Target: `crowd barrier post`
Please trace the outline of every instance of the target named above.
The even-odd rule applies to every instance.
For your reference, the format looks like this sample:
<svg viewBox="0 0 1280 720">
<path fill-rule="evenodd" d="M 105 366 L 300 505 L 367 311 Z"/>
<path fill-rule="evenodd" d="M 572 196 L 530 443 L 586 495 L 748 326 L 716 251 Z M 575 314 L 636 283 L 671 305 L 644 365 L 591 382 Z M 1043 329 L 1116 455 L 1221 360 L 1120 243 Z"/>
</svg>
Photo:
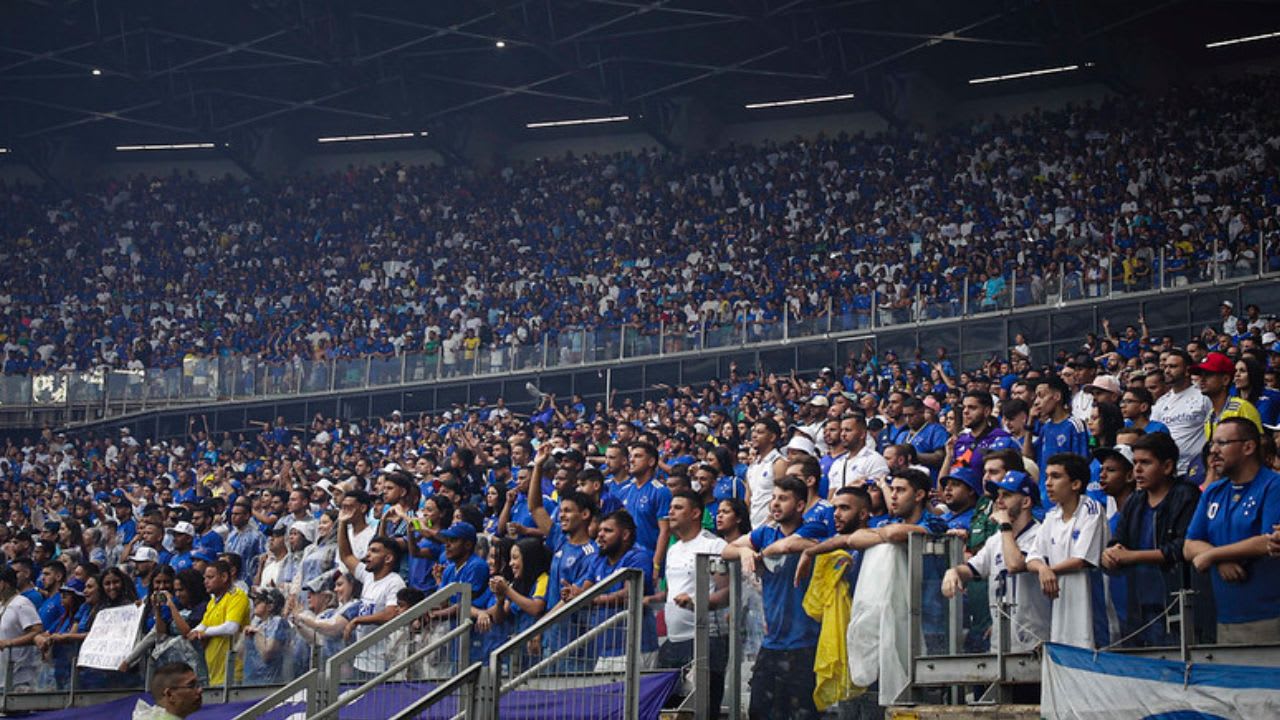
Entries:
<svg viewBox="0 0 1280 720">
<path fill-rule="evenodd" d="M 879 320 L 878 316 L 879 314 L 878 291 L 874 287 L 871 291 L 870 304 L 870 324 L 872 329 L 878 328 Z"/>
<path fill-rule="evenodd" d="M 969 279 L 967 275 L 965 275 L 962 280 L 962 308 L 961 313 L 963 317 L 969 316 Z"/>
<path fill-rule="evenodd" d="M 725 696 L 728 706 L 728 720 L 741 720 L 744 716 L 742 705 L 742 664 L 744 660 L 743 636 L 745 631 L 743 614 L 742 575 L 740 561 L 727 561 L 729 584 L 729 599 L 728 630 L 729 634 L 728 655 L 725 683 Z"/>
<path fill-rule="evenodd" d="M 826 334 L 830 334 L 833 329 L 833 301 L 831 296 L 828 296 L 826 304 Z"/>
<path fill-rule="evenodd" d="M 1159 261 L 1159 270 L 1157 275 L 1158 279 L 1160 292 L 1164 292 L 1166 287 L 1165 280 L 1165 260 L 1166 260 L 1164 247 L 1160 248 Z"/>
<path fill-rule="evenodd" d="M 1212 278 L 1211 282 L 1216 285 L 1219 284 L 1222 274 L 1218 256 L 1219 250 L 1219 239 L 1215 234 L 1212 247 L 1212 253 L 1210 265 L 1210 269 L 1212 274 Z"/>
<path fill-rule="evenodd" d="M 1258 260 L 1257 271 L 1258 276 L 1261 277 L 1266 274 L 1266 254 L 1265 233 L 1260 229 L 1257 233 L 1258 241 L 1257 256 Z"/>
</svg>

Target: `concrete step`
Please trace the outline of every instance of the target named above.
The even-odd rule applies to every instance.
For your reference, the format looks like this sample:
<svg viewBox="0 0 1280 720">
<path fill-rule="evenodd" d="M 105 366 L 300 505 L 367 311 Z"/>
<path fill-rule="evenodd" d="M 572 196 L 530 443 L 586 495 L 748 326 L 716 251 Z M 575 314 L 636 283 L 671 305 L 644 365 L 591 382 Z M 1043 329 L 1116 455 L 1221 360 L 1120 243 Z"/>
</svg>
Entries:
<svg viewBox="0 0 1280 720">
<path fill-rule="evenodd" d="M 1009 705 L 922 705 L 911 707 L 902 707 L 886 708 L 885 716 L 886 720 L 962 720 L 972 718 L 978 720 L 1037 720 L 1041 717 L 1039 705 Z"/>
</svg>

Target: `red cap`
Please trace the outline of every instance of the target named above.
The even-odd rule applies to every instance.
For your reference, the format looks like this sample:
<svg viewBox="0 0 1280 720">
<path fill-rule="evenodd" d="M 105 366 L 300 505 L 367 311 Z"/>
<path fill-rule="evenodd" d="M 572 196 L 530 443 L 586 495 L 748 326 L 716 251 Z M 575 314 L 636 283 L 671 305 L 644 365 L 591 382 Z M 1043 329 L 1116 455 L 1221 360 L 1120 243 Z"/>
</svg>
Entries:
<svg viewBox="0 0 1280 720">
<path fill-rule="evenodd" d="M 1210 352 L 1206 356 L 1199 364 L 1193 367 L 1191 372 L 1194 374 L 1202 374 L 1206 373 L 1219 374 L 1232 374 L 1235 370 L 1235 364 L 1229 357 L 1222 353 L 1218 352 Z"/>
</svg>

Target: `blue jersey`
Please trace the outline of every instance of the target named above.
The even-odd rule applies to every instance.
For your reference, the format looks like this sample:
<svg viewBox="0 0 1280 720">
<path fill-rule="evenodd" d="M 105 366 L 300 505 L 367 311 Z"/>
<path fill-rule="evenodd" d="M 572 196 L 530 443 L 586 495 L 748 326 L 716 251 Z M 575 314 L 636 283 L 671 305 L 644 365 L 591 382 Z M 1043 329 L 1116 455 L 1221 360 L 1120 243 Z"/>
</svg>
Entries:
<svg viewBox="0 0 1280 720">
<path fill-rule="evenodd" d="M 633 547 L 620 557 L 616 563 L 598 551 L 589 566 L 588 579 L 595 583 L 600 583 L 620 568 L 636 568 L 643 572 L 643 592 L 646 597 L 654 592 L 652 575 L 653 553 L 639 547 Z M 597 641 L 597 655 L 601 657 L 616 657 L 624 654 L 626 646 L 625 628 L 620 625 L 604 633 Z M 658 641 L 655 614 L 646 605 L 642 610 L 642 652 L 652 652 L 658 650 Z M 591 627 L 598 626 L 619 610 L 615 607 L 594 608 L 591 613 Z M 605 592 L 611 593 L 622 589 L 625 585 L 620 581 L 608 587 Z"/>
<path fill-rule="evenodd" d="M 955 513 L 949 511 L 939 516 L 945 523 L 948 529 L 960 529 L 968 531 L 975 511 L 972 507 L 959 513 Z"/>
<path fill-rule="evenodd" d="M 216 556 L 224 551 L 224 542 L 222 536 L 215 531 L 211 530 L 195 539 L 194 544 L 194 548 L 203 548 Z"/>
<path fill-rule="evenodd" d="M 803 607 L 803 600 L 809 584 L 809 578 L 805 578 L 799 588 L 794 585 L 795 570 L 800 557 L 799 552 L 767 558 L 761 563 L 762 592 L 767 631 L 761 646 L 772 650 L 790 650 L 816 647 L 821 625 L 807 615 Z M 753 530 L 750 536 L 752 547 L 759 552 L 788 536 L 773 522 Z M 825 526 L 816 522 L 805 522 L 793 534 L 819 542 L 829 536 Z"/>
<path fill-rule="evenodd" d="M 909 444 L 920 454 L 933 452 L 944 448 L 949 438 L 949 434 L 944 427 L 935 421 L 927 424 L 918 431 L 909 431 L 901 437 L 905 443 Z M 937 469 L 930 468 L 930 477 L 936 481 Z"/>
<path fill-rule="evenodd" d="M 477 555 L 471 554 L 460 564 L 451 562 L 446 565 L 441 577 L 441 588 L 455 582 L 469 584 L 471 588 L 471 600 L 473 607 L 480 607 L 481 598 L 488 590 L 489 570 L 488 563 Z"/>
<path fill-rule="evenodd" d="M 1280 523 L 1280 474 L 1264 468 L 1246 485 L 1234 485 L 1227 479 L 1216 481 L 1202 495 L 1186 534 L 1187 540 L 1199 540 L 1220 547 L 1271 532 L 1274 525 Z M 1225 582 L 1215 566 L 1211 572 L 1218 622 L 1226 624 L 1251 622 L 1280 617 L 1280 558 L 1264 556 L 1244 563 L 1247 578 L 1242 582 Z"/>
<path fill-rule="evenodd" d="M 191 568 L 193 565 L 192 551 L 186 551 L 184 552 L 176 552 L 171 555 L 165 564 L 173 567 L 175 571 L 180 571 Z"/>
<path fill-rule="evenodd" d="M 434 566 L 445 557 L 445 549 L 444 544 L 424 537 L 417 542 L 417 547 L 427 554 L 423 557 L 410 555 L 408 561 L 409 576 L 408 585 L 420 590 L 429 595 L 437 589 L 437 585 L 433 572 Z"/>
<path fill-rule="evenodd" d="M 631 482 L 621 488 L 616 494 L 618 498 L 631 515 L 636 525 L 636 545 L 655 552 L 659 535 L 659 520 L 667 520 L 672 496 L 668 488 L 651 480 L 642 486 Z"/>
<path fill-rule="evenodd" d="M 835 535 L 836 531 L 834 512 L 834 507 L 831 503 L 824 499 L 819 499 L 816 504 L 806 510 L 803 516 L 803 520 L 806 524 L 813 522 L 822 524 L 826 528 L 828 536 Z"/>
<path fill-rule="evenodd" d="M 1048 458 L 1060 453 L 1072 453 L 1089 458 L 1089 434 L 1083 423 L 1075 418 L 1068 417 L 1060 422 L 1047 422 L 1042 425 L 1038 436 L 1035 441 L 1037 451 L 1036 460 L 1040 470 L 1040 492 L 1046 508 L 1051 507 L 1046 488 L 1046 471 Z"/>
<path fill-rule="evenodd" d="M 560 601 L 562 582 L 580 586 L 589 576 L 593 556 L 599 551 L 593 540 L 581 545 L 575 545 L 566 539 L 555 549 L 549 575 L 546 600 L 548 612 Z"/>
</svg>

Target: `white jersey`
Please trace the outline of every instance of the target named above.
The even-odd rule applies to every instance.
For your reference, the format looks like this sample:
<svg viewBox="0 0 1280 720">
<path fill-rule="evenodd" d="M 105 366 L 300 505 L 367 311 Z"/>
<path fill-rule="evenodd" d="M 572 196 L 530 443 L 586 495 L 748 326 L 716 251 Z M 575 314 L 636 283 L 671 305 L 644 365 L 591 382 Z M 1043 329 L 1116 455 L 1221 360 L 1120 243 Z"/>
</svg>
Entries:
<svg viewBox="0 0 1280 720">
<path fill-rule="evenodd" d="M 872 443 L 868 443 L 858 452 L 853 454 L 847 453 L 834 461 L 828 471 L 828 482 L 829 492 L 832 496 L 838 489 L 850 485 L 864 485 L 869 479 L 881 480 L 888 477 L 890 470 L 883 456 L 875 450 Z"/>
<path fill-rule="evenodd" d="M 1094 612 L 1092 583 L 1100 571 L 1102 552 L 1109 539 L 1109 529 L 1103 505 L 1083 494 L 1071 519 L 1064 519 L 1062 506 L 1053 507 L 1046 515 L 1033 549 L 1028 556 L 1028 560 L 1037 559 L 1051 566 L 1072 558 L 1082 559 L 1092 567 L 1085 570 L 1058 575 L 1059 597 L 1051 602 L 1051 641 L 1080 647 L 1095 648 L 1093 617 Z"/>
<path fill-rule="evenodd" d="M 992 648 L 997 647 L 1000 624 L 998 616 L 1001 594 L 1012 605 L 1011 634 L 1009 643 L 1011 652 L 1027 652 L 1050 636 L 1050 602 L 1041 590 L 1037 574 L 1030 572 L 1009 575 L 1003 552 L 1003 534 L 992 535 L 967 564 L 977 577 L 989 580 L 988 592 L 993 621 Z M 1026 557 L 1032 553 L 1040 533 L 1041 525 L 1033 520 L 1015 539 L 1016 544 Z"/>
<path fill-rule="evenodd" d="M 753 528 L 760 527 L 768 521 L 770 516 L 770 504 L 772 499 L 775 481 L 772 463 L 783 458 L 779 450 L 773 449 L 767 455 L 749 466 L 746 476 L 746 482 L 751 494 L 750 512 L 751 516 L 751 524 Z"/>
<path fill-rule="evenodd" d="M 1179 474 L 1187 474 L 1189 463 L 1200 456 L 1206 441 L 1204 426 L 1206 421 L 1212 412 L 1212 401 L 1202 394 L 1197 387 L 1191 385 L 1182 391 L 1176 393 L 1171 390 L 1157 400 L 1152 409 L 1150 420 L 1162 423 L 1168 427 L 1171 436 L 1180 450 L 1178 465 Z"/>
<path fill-rule="evenodd" d="M 718 557 L 726 545 L 725 540 L 704 529 L 694 538 L 687 541 L 678 541 L 669 547 L 666 559 L 667 600 L 664 609 L 668 639 L 674 641 L 684 641 L 693 639 L 695 626 L 694 613 L 677 605 L 673 600 L 681 594 L 695 595 L 695 584 L 696 554 L 712 554 Z"/>
<path fill-rule="evenodd" d="M 358 616 L 372 615 L 395 603 L 397 594 L 406 584 L 398 572 L 390 572 L 378 581 L 361 563 L 356 566 L 352 574 L 354 578 L 362 583 L 362 590 L 358 612 Z M 390 647 L 386 639 L 376 643 L 368 650 L 359 654 L 353 662 L 356 669 L 366 672 L 382 672 L 389 666 L 387 654 Z M 356 639 L 360 638 L 375 630 L 377 626 L 371 625 L 361 625 L 356 628 Z"/>
<path fill-rule="evenodd" d="M 1094 404 L 1094 398 L 1090 393 L 1086 392 L 1082 388 L 1072 396 L 1071 405 L 1071 417 L 1087 424 L 1089 422 Z"/>
</svg>

